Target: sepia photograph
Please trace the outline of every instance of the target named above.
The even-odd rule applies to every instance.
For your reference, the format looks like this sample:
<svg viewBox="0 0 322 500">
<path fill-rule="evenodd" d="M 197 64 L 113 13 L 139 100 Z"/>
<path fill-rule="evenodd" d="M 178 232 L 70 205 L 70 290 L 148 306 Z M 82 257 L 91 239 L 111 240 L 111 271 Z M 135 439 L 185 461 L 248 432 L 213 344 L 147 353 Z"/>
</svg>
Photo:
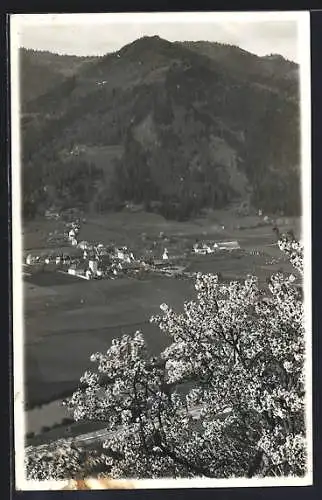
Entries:
<svg viewBox="0 0 322 500">
<path fill-rule="evenodd" d="M 14 420 L 15 484 L 17 490 L 197 488 L 312 485 L 311 275 L 310 22 L 309 12 L 220 12 L 64 14 L 11 14 L 10 35 L 13 309 Z"/>
</svg>

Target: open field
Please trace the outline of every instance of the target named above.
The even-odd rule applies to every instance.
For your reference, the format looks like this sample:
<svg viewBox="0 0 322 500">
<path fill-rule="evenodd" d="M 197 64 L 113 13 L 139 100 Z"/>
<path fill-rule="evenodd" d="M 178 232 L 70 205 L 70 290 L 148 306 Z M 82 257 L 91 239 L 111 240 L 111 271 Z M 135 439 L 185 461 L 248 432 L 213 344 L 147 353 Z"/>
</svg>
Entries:
<svg viewBox="0 0 322 500">
<path fill-rule="evenodd" d="M 31 407 L 44 404 L 67 396 L 77 387 L 80 376 L 91 364 L 88 357 L 94 352 L 106 350 L 114 338 L 122 334 L 130 334 L 139 329 L 144 332 L 150 353 L 158 354 L 170 340 L 149 322 L 149 316 L 159 312 L 160 303 L 166 302 L 180 311 L 185 300 L 194 297 L 193 281 L 157 277 L 151 274 L 143 279 L 92 280 L 87 281 L 55 272 L 40 272 L 29 277 L 24 281 L 25 351 L 25 371 L 26 403 Z M 240 279 L 251 273 L 257 274 L 262 282 L 274 271 L 280 268 L 291 272 L 289 265 L 283 259 L 274 265 L 267 263 L 273 258 L 278 259 L 282 256 L 275 245 L 274 235 L 270 226 L 255 227 L 257 218 L 240 220 L 223 213 L 184 223 L 168 221 L 154 214 L 122 212 L 93 217 L 87 215 L 86 223 L 81 226 L 80 239 L 108 244 L 113 242 L 117 245 L 127 245 L 138 253 L 142 253 L 151 240 L 157 239 L 156 255 L 166 246 L 173 252 L 182 245 L 190 249 L 195 241 L 204 239 L 217 241 L 237 239 L 244 253 L 236 252 L 206 256 L 192 256 L 188 258 L 188 270 L 192 272 L 221 272 L 225 279 Z M 24 244 L 29 250 L 48 247 L 46 240 L 47 234 L 63 227 L 61 221 L 38 220 L 25 227 Z M 45 411 L 34 414 L 31 429 L 47 425 L 49 417 Z M 290 221 L 289 225 L 285 224 L 281 229 L 293 228 L 298 234 L 298 221 Z M 159 233 L 164 233 L 173 243 L 160 240 Z M 251 255 L 246 252 L 251 249 L 259 250 L 261 255 Z M 61 410 L 57 410 L 57 417 L 62 416 Z M 238 230 L 237 224 L 244 227 Z"/>
<path fill-rule="evenodd" d="M 164 278 L 154 278 L 150 280 L 141 281 L 122 279 L 114 281 L 107 280 L 84 282 L 75 281 L 65 286 L 59 285 L 49 287 L 50 293 L 41 294 L 45 287 L 35 286 L 31 291 L 29 282 L 25 287 L 25 344 L 27 401 L 31 404 L 39 403 L 57 398 L 66 391 L 74 389 L 84 370 L 89 367 L 89 357 L 93 352 L 106 350 L 113 338 L 125 333 L 132 333 L 139 328 L 144 331 L 150 351 L 157 354 L 167 344 L 167 339 L 161 336 L 158 330 L 147 322 L 150 315 L 158 312 L 160 303 L 167 301 L 177 307 L 181 305 L 183 299 L 193 295 L 192 283 L 185 281 L 171 281 Z"/>
<path fill-rule="evenodd" d="M 86 222 L 82 224 L 79 239 L 94 242 L 101 242 L 105 244 L 114 243 L 131 247 L 142 246 L 142 233 L 146 234 L 149 239 L 155 239 L 162 232 L 171 237 L 177 237 L 183 240 L 189 240 L 193 241 L 197 238 L 211 238 L 215 240 L 236 239 L 250 246 L 259 245 L 263 242 L 273 241 L 272 226 L 254 227 L 262 221 L 257 216 L 239 217 L 227 210 L 219 210 L 202 217 L 185 222 L 170 221 L 157 214 L 143 212 L 133 213 L 125 211 L 108 213 L 103 215 L 93 215 L 89 214 L 85 217 Z M 51 220 L 40 218 L 26 224 L 23 231 L 23 245 L 25 250 L 53 247 L 53 244 L 48 246 L 48 236 L 51 231 L 64 232 L 64 222 L 60 220 Z M 298 235 L 300 231 L 299 218 L 281 218 L 276 221 L 281 230 L 291 227 Z"/>
</svg>

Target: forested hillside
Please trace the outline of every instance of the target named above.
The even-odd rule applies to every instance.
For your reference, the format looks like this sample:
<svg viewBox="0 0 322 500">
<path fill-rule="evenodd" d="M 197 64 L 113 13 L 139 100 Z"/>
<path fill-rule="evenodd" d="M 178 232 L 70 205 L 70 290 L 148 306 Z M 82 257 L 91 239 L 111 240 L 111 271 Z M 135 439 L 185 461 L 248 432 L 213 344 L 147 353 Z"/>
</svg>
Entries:
<svg viewBox="0 0 322 500">
<path fill-rule="evenodd" d="M 126 201 L 143 202 L 148 210 L 155 206 L 167 217 L 189 217 L 204 207 L 222 207 L 237 201 L 248 201 L 254 207 L 260 207 L 269 212 L 300 213 L 299 180 L 300 170 L 298 65 L 278 56 L 258 57 L 235 47 L 205 42 L 171 43 L 158 37 L 143 37 L 115 53 L 91 60 L 72 56 L 68 59 L 24 51 L 21 64 L 23 113 L 22 118 L 24 209 L 26 217 L 41 212 L 50 205 L 79 204 L 92 210 L 104 210 L 119 206 Z M 37 79 L 41 88 L 26 84 Z"/>
</svg>

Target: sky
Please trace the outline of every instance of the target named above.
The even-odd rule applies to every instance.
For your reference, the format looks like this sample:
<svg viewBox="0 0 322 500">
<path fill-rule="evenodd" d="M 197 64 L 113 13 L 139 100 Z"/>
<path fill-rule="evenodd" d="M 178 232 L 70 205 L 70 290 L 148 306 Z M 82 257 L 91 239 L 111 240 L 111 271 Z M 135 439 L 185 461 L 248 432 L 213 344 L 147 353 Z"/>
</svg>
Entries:
<svg viewBox="0 0 322 500">
<path fill-rule="evenodd" d="M 298 27 L 297 18 L 292 17 L 292 13 L 241 13 L 236 14 L 226 13 L 202 13 L 122 14 L 62 14 L 14 15 L 12 25 L 18 34 L 20 46 L 63 54 L 88 55 L 101 55 L 118 50 L 125 45 L 143 36 L 157 35 L 170 41 L 197 40 L 204 40 L 231 44 L 258 55 L 279 54 L 290 60 L 298 62 Z"/>
</svg>

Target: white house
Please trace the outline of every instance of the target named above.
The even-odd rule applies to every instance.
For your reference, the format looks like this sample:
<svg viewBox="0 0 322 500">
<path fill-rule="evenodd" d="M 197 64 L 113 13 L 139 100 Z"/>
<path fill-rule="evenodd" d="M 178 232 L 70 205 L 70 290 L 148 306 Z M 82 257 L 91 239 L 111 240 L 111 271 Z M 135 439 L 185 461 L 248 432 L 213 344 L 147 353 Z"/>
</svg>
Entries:
<svg viewBox="0 0 322 500">
<path fill-rule="evenodd" d="M 121 249 L 117 249 L 117 258 L 121 260 L 124 260 L 125 256 L 124 251 Z"/>
<path fill-rule="evenodd" d="M 31 254 L 28 254 L 26 258 L 26 263 L 27 265 L 31 265 L 32 264 L 34 260 Z"/>
<path fill-rule="evenodd" d="M 205 255 L 207 252 L 206 248 L 202 247 L 204 246 L 199 246 L 199 244 L 197 243 L 193 245 L 193 251 L 198 254 Z"/>
<path fill-rule="evenodd" d="M 77 242 L 76 238 L 72 238 L 71 241 L 72 246 L 77 246 Z"/>
<path fill-rule="evenodd" d="M 207 254 L 213 253 L 213 249 L 208 245 L 204 245 L 204 248 Z"/>
<path fill-rule="evenodd" d="M 95 275 L 96 275 L 98 267 L 98 264 L 96 260 L 89 260 L 88 266 L 90 271 Z"/>
<path fill-rule="evenodd" d="M 75 238 L 76 234 L 75 229 L 73 228 L 69 231 L 68 235 L 69 239 L 71 239 Z"/>
<path fill-rule="evenodd" d="M 166 249 L 165 247 L 162 258 L 163 260 L 167 260 L 169 259 L 167 247 Z"/>
<path fill-rule="evenodd" d="M 203 243 L 200 245 L 197 243 L 193 245 L 193 249 L 195 253 L 202 255 L 210 254 L 214 252 L 215 244 L 211 247 L 208 244 L 204 243 Z"/>
</svg>

